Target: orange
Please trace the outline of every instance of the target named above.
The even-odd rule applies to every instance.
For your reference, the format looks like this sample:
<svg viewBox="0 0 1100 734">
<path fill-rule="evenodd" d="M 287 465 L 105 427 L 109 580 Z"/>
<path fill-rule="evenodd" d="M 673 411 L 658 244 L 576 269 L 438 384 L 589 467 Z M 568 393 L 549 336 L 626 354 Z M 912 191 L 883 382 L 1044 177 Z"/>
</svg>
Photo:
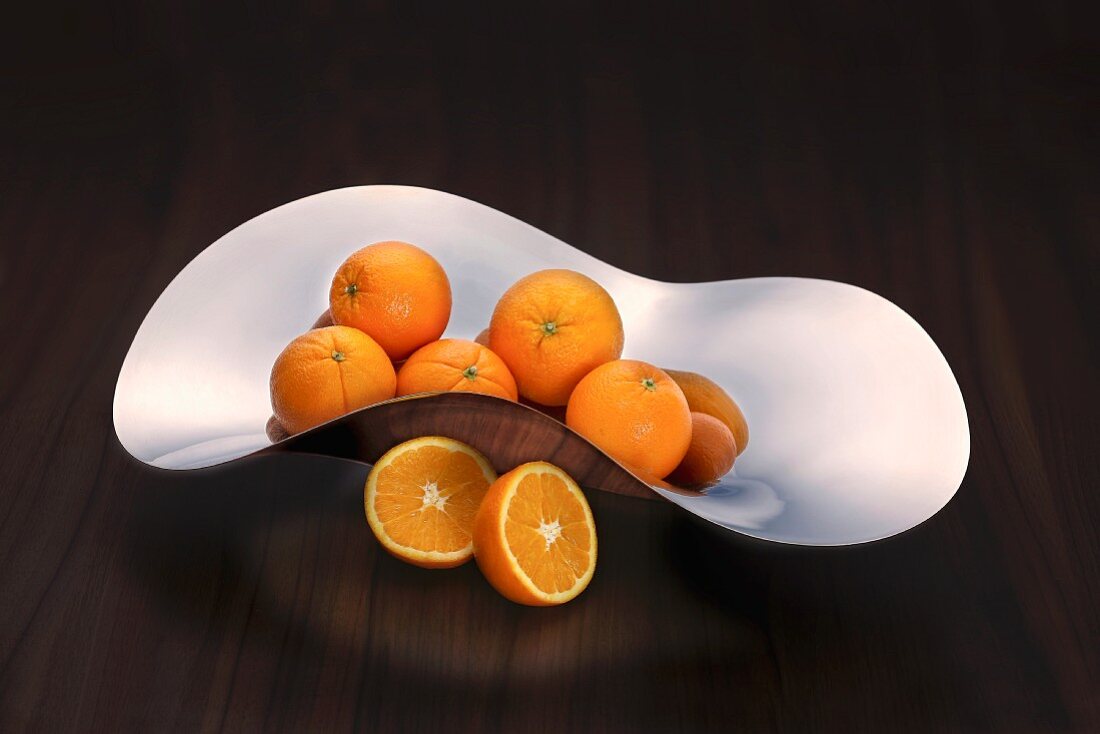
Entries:
<svg viewBox="0 0 1100 734">
<path fill-rule="evenodd" d="M 484 346 L 489 346 L 489 335 L 490 331 L 488 327 L 479 332 L 473 341 Z"/>
<path fill-rule="evenodd" d="M 710 483 L 722 477 L 732 469 L 737 455 L 737 447 L 733 435 L 727 426 L 715 417 L 699 412 L 691 412 L 692 434 L 688 450 L 678 466 L 667 478 L 669 482 L 683 486 L 694 486 Z"/>
<path fill-rule="evenodd" d="M 618 360 L 597 367 L 582 379 L 569 398 L 565 423 L 609 455 L 645 479 L 657 479 L 665 477 L 680 463 L 688 449 L 691 438 L 691 416 L 684 394 L 671 377 L 655 366 L 637 360 Z"/>
<path fill-rule="evenodd" d="M 274 416 L 289 434 L 296 434 L 355 410 L 394 397 L 396 386 L 396 375 L 387 355 L 371 337 L 356 329 L 345 326 L 332 326 L 313 330 L 294 339 L 275 360 L 270 377 L 270 392 Z"/>
<path fill-rule="evenodd" d="M 722 421 L 730 430 L 736 443 L 738 456 L 744 451 L 749 439 L 749 431 L 746 420 L 739 406 L 725 390 L 707 377 L 693 372 L 668 369 L 667 374 L 674 379 L 683 391 L 691 411 L 705 413 Z"/>
<path fill-rule="evenodd" d="M 584 495 L 572 478 L 558 467 L 545 462 L 530 462 L 522 465 L 503 475 L 491 485 L 483 500 L 474 523 L 474 552 L 479 568 L 493 587 L 505 597 L 517 603 L 536 606 L 556 605 L 569 601 L 581 593 L 591 581 L 596 565 L 597 540 L 594 519 Z"/>
<path fill-rule="evenodd" d="M 397 395 L 401 396 L 421 392 L 444 392 L 448 391 L 471 392 L 493 395 L 515 401 L 518 395 L 515 382 L 505 363 L 489 349 L 472 341 L 457 339 L 445 339 L 425 345 L 412 354 L 399 370 L 397 376 Z"/>
<path fill-rule="evenodd" d="M 441 265 L 430 254 L 415 246 L 404 242 L 388 241 L 366 246 L 353 254 L 341 265 L 332 282 L 330 290 L 330 311 L 335 323 L 358 328 L 374 338 L 394 361 L 400 361 L 424 344 L 439 338 L 449 322 L 452 302 L 449 281 Z"/>
<path fill-rule="evenodd" d="M 365 510 L 369 526 L 383 547 L 393 555 L 412 564 L 427 568 L 445 568 L 457 566 L 469 560 L 473 553 L 472 533 L 475 515 L 489 486 L 497 479 L 497 475 L 483 455 L 468 445 L 449 438 L 430 436 L 409 440 L 392 448 L 375 463 L 368 476 L 364 494 Z"/>
<path fill-rule="evenodd" d="M 611 297 L 598 283 L 579 273 L 567 270 L 543 270 L 524 277 L 507 290 L 495 307 L 490 326 L 489 346 L 505 361 L 515 378 L 521 395 L 530 400 L 548 406 L 565 405 L 574 387 L 591 369 L 621 356 L 623 345 L 623 328 L 620 315 Z"/>
</svg>

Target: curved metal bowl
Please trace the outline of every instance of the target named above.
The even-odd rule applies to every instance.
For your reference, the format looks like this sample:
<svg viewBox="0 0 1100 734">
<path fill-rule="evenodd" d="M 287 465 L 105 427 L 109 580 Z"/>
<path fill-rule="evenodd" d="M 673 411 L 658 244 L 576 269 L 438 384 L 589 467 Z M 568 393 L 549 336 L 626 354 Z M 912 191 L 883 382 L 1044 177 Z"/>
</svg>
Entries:
<svg viewBox="0 0 1100 734">
<path fill-rule="evenodd" d="M 571 268 L 593 277 L 612 294 L 624 318 L 627 355 L 662 366 L 701 372 L 725 387 L 739 402 L 752 428 L 752 440 L 732 473 L 706 492 L 682 492 L 658 483 L 654 491 L 691 512 L 733 530 L 767 540 L 810 545 L 843 545 L 885 538 L 908 529 L 932 516 L 952 498 L 966 472 L 970 445 L 967 416 L 957 382 L 939 349 L 913 319 L 887 299 L 854 286 L 811 278 L 762 278 L 690 284 L 663 283 L 621 271 L 505 214 L 454 195 L 414 187 L 368 186 L 328 191 L 278 207 L 239 226 L 202 251 L 168 286 L 140 326 L 119 375 L 114 402 L 114 427 L 123 446 L 142 462 L 169 469 L 203 468 L 272 448 L 264 429 L 269 415 L 268 374 L 276 355 L 325 308 L 331 275 L 348 254 L 368 242 L 394 238 L 414 242 L 431 252 L 447 269 L 456 298 L 447 336 L 473 338 L 488 322 L 495 302 L 511 283 L 532 271 L 550 267 Z M 401 432 L 385 433 L 400 412 L 433 406 L 432 433 L 448 433 L 463 412 L 483 410 L 484 399 L 442 398 L 435 401 L 394 401 L 367 408 L 283 443 L 279 449 L 345 455 L 337 446 L 353 446 L 349 458 L 372 459 L 360 440 L 369 429 L 375 443 L 392 439 Z M 581 438 L 577 444 L 591 486 L 631 493 L 641 482 Z M 578 436 L 536 411 L 490 399 L 499 418 L 544 436 L 543 458 L 555 455 L 554 436 Z"/>
</svg>

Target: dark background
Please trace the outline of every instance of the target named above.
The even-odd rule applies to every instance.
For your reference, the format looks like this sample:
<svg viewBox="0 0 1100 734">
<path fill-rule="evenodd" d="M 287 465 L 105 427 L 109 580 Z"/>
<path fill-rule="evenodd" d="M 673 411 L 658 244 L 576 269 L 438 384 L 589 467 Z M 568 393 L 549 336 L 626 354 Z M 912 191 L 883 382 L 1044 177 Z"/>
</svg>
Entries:
<svg viewBox="0 0 1100 734">
<path fill-rule="evenodd" d="M 633 731 L 1100 731 L 1097 364 L 1098 180 L 1096 24 L 1062 3 L 886 3 L 856 0 L 802 7 L 782 3 L 655 11 L 633 5 L 477 8 L 457 3 L 312 3 L 308 9 L 203 3 L 168 9 L 110 5 L 75 11 L 34 4 L 5 19 L 0 150 L 0 730 L 175 730 Z M 360 512 L 364 468 L 315 459 L 275 458 L 182 475 L 152 470 L 127 456 L 110 428 L 114 380 L 136 327 L 166 283 L 201 249 L 239 222 L 294 198 L 343 185 L 409 183 L 454 192 L 512 214 L 628 271 L 674 281 L 796 274 L 852 282 L 891 298 L 927 328 L 955 370 L 969 409 L 973 444 L 969 472 L 956 498 L 928 523 L 889 541 L 838 549 L 803 549 L 755 542 L 706 525 L 662 503 L 591 493 L 601 538 L 601 563 L 591 588 L 575 602 L 549 611 L 516 607 L 496 595 L 471 565 L 449 573 L 414 570 L 380 553 Z"/>
</svg>

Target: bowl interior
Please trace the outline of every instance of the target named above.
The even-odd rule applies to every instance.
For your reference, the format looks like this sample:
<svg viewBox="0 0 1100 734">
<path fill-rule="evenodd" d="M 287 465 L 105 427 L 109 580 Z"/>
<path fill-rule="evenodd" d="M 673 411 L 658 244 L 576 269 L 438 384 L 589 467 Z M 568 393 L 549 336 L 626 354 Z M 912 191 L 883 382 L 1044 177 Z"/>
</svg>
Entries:
<svg viewBox="0 0 1100 734">
<path fill-rule="evenodd" d="M 270 445 L 263 429 L 270 414 L 268 375 L 277 353 L 326 309 L 330 277 L 346 256 L 363 244 L 391 238 L 415 242 L 439 259 L 451 278 L 455 307 L 445 336 L 472 338 L 487 325 L 496 300 L 517 278 L 548 267 L 571 268 L 593 277 L 612 294 L 622 314 L 627 335 L 624 356 L 704 374 L 725 387 L 740 404 L 750 424 L 751 440 L 732 474 L 703 498 L 657 490 L 699 515 L 752 536 L 786 542 L 826 545 L 865 542 L 903 531 L 930 517 L 952 497 L 964 475 L 969 455 L 969 425 L 958 385 L 938 348 L 916 322 L 891 302 L 855 286 L 813 279 L 765 278 L 691 284 L 666 284 L 621 271 L 505 214 L 450 194 L 412 187 L 368 186 L 329 191 L 281 206 L 240 225 L 199 254 L 170 284 L 147 315 L 124 362 L 116 388 L 113 417 L 120 441 L 134 457 L 161 468 L 182 469 L 210 466 L 249 454 Z"/>
</svg>

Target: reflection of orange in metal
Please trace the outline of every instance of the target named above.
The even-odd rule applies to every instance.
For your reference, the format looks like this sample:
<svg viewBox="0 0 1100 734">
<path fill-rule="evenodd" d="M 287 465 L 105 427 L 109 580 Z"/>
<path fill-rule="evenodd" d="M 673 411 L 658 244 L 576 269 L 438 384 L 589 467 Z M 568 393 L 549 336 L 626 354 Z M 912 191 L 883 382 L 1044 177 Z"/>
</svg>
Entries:
<svg viewBox="0 0 1100 734">
<path fill-rule="evenodd" d="M 692 427 L 690 444 L 687 452 L 677 468 L 668 477 L 669 481 L 688 486 L 699 486 L 714 482 L 729 472 L 733 467 L 737 454 L 738 447 L 729 428 L 717 418 L 703 413 L 691 412 Z"/>
<path fill-rule="evenodd" d="M 665 372 L 678 384 L 684 393 L 691 411 L 703 413 L 715 417 L 728 427 L 736 444 L 737 455 L 741 454 L 749 443 L 749 430 L 747 422 L 739 406 L 723 388 L 712 380 L 697 373 L 666 368 Z"/>
</svg>

